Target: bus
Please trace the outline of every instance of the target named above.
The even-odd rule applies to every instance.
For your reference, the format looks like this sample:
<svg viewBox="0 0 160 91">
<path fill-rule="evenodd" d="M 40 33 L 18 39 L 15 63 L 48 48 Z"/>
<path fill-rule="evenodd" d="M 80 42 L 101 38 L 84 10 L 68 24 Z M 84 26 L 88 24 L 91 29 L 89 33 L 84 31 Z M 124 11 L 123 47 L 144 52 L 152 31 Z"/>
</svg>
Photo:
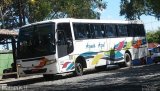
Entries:
<svg viewBox="0 0 160 91">
<path fill-rule="evenodd" d="M 25 76 L 38 74 L 42 74 L 46 78 L 52 75 L 60 74 L 65 73 L 72 72 L 76 75 L 83 75 L 83 72 L 88 69 L 95 68 L 97 69 L 106 67 L 107 65 L 118 64 L 122 64 L 120 65 L 125 66 L 132 67 L 132 61 L 138 59 L 145 60 L 147 56 L 147 46 L 146 35 L 143 23 L 140 21 L 130 21 L 108 20 L 85 19 L 63 18 L 61 19 L 56 19 L 43 21 L 30 24 L 24 26 L 20 28 L 18 40 L 17 51 L 17 60 L 18 70 L 19 76 Z"/>
</svg>

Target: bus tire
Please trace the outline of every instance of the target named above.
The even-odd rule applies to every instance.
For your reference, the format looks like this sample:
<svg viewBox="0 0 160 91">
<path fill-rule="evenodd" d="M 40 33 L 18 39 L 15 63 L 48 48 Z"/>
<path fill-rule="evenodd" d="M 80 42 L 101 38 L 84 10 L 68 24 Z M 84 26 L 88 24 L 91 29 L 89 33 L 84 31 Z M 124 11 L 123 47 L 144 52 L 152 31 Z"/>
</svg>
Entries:
<svg viewBox="0 0 160 91">
<path fill-rule="evenodd" d="M 132 65 L 132 61 L 131 57 L 129 53 L 125 53 L 124 57 L 124 61 L 126 62 L 124 62 L 126 67 L 131 67 Z"/>
<path fill-rule="evenodd" d="M 78 62 L 75 63 L 75 68 L 74 75 L 77 76 L 82 76 L 83 74 L 83 67 L 82 63 Z"/>
</svg>

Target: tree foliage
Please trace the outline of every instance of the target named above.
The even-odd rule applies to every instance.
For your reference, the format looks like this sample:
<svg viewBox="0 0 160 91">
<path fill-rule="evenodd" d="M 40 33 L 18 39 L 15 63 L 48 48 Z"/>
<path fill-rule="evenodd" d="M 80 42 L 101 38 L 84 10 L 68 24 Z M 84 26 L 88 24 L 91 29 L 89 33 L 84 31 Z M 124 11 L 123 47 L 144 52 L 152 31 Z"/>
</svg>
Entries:
<svg viewBox="0 0 160 91">
<path fill-rule="evenodd" d="M 46 17 L 47 17 L 50 12 L 52 12 L 52 2 L 49 0 L 39 0 L 35 1 L 28 1 L 25 8 L 25 15 L 29 23 L 36 22 L 37 21 L 41 21 Z"/>
<path fill-rule="evenodd" d="M 41 4 L 43 2 L 43 4 L 42 5 L 35 5 L 38 6 L 42 6 L 38 8 L 41 10 L 39 10 L 34 8 L 34 10 L 40 12 L 42 15 L 42 11 L 43 12 L 44 16 L 40 16 L 42 17 L 46 19 L 63 18 L 72 18 L 70 17 L 75 18 L 98 18 L 100 17 L 100 13 L 94 10 L 97 9 L 101 9 L 101 10 L 106 8 L 106 3 L 101 0 L 40 0 L 42 1 L 38 4 Z M 35 18 L 35 22 L 36 21 L 41 18 L 39 18 L 36 16 L 39 16 L 39 14 L 35 15 L 38 19 Z M 48 10 L 44 9 L 44 6 L 45 4 L 47 8 L 48 6 Z M 37 2 L 35 2 L 35 4 L 39 3 Z M 48 3 L 44 4 L 46 2 Z M 44 13 L 43 11 L 44 10 Z"/>
<path fill-rule="evenodd" d="M 14 10 L 12 6 L 13 5 L 13 1 L 11 0 L 1 0 L 0 5 L 0 16 L 1 28 L 14 28 L 12 27 L 16 26 L 17 22 L 17 18 L 16 18 Z"/>
<path fill-rule="evenodd" d="M 6 7 L 12 3 L 12 0 L 1 0 L 0 5 L 1 8 L 5 8 Z"/>
<path fill-rule="evenodd" d="M 147 33 L 147 39 L 149 43 L 155 42 L 156 43 L 160 43 L 160 27 L 158 30 L 154 32 L 152 31 Z"/>
<path fill-rule="evenodd" d="M 33 23 L 31 22 L 41 21 L 46 19 L 65 18 L 72 18 L 70 17 L 77 18 L 99 18 L 100 16 L 100 12 L 99 14 L 98 10 L 102 10 L 106 8 L 106 3 L 102 0 L 1 0 L 4 1 L 0 3 L 1 6 L 0 7 L 4 7 L 2 8 L 3 20 L 1 17 L 1 23 L 3 22 L 3 24 L 5 27 L 6 28 L 12 28 L 17 27 L 23 25 L 27 23 Z M 4 13 L 7 12 L 7 14 Z"/>
<path fill-rule="evenodd" d="M 121 10 L 120 11 L 120 15 L 123 16 L 123 14 L 126 18 L 131 20 L 136 19 L 140 19 L 140 16 L 143 15 L 148 15 L 155 16 L 159 21 L 160 17 L 160 0 L 121 0 L 121 4 L 120 6 Z"/>
</svg>

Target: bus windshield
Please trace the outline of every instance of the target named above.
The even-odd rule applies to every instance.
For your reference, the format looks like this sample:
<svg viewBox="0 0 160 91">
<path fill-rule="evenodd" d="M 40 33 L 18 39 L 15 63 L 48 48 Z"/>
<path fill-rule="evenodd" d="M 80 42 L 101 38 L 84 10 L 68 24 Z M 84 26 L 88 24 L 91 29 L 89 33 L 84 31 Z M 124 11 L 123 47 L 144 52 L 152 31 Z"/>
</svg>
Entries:
<svg viewBox="0 0 160 91">
<path fill-rule="evenodd" d="M 44 56 L 54 54 L 55 52 L 55 39 L 54 35 L 55 29 L 54 24 L 42 24 L 44 25 L 40 25 L 28 27 L 20 29 L 20 31 L 18 41 L 17 52 L 18 56 L 17 54 L 18 59 L 21 59 L 30 58 Z"/>
</svg>

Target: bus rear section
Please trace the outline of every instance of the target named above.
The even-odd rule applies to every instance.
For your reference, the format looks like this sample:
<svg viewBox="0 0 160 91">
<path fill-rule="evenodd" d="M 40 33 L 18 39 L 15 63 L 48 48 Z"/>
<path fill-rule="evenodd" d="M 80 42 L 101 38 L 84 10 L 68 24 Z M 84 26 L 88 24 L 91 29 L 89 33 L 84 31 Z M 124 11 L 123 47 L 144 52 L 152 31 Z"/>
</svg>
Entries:
<svg viewBox="0 0 160 91">
<path fill-rule="evenodd" d="M 85 69 L 89 68 L 93 68 L 103 66 L 115 64 L 120 64 L 120 66 L 130 66 L 134 65 L 134 61 L 137 60 L 138 60 L 139 63 L 145 61 L 146 61 L 147 55 L 147 43 L 143 23 L 139 22 L 132 23 L 128 22 L 112 22 L 102 22 L 104 21 L 96 22 L 81 22 L 83 21 L 77 22 L 73 22 L 73 26 L 75 39 L 74 43 L 75 48 L 74 49 L 74 54 L 78 54 L 78 58 L 82 59 L 80 60 L 85 60 L 85 63 L 80 62 L 84 65 Z M 106 67 L 101 67 L 104 68 Z"/>
</svg>

